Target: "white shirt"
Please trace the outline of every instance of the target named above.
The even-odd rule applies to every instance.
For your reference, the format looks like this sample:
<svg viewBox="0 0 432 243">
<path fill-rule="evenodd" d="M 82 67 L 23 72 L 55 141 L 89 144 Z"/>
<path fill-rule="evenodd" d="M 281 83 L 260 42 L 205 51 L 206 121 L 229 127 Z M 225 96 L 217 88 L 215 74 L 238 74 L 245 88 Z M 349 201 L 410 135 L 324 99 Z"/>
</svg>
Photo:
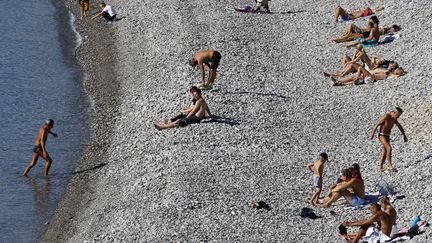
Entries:
<svg viewBox="0 0 432 243">
<path fill-rule="evenodd" d="M 104 9 L 103 8 L 102 12 L 107 12 L 112 18 L 115 14 L 116 16 L 116 12 L 110 5 L 106 5 Z"/>
</svg>

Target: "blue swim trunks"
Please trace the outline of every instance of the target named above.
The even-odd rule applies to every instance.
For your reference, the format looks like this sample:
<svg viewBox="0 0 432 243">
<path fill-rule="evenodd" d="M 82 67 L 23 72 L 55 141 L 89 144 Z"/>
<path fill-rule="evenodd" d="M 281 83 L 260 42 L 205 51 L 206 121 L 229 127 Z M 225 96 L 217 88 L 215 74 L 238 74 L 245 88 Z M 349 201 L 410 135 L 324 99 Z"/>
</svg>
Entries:
<svg viewBox="0 0 432 243">
<path fill-rule="evenodd" d="M 354 40 L 358 42 L 364 47 L 368 47 L 377 46 L 378 44 L 379 43 L 375 40 L 370 40 L 366 41 L 362 38 L 357 38 Z"/>
<path fill-rule="evenodd" d="M 344 16 L 341 16 L 342 20 L 347 21 L 348 21 L 350 20 L 350 16 L 348 15 Z"/>
<path fill-rule="evenodd" d="M 351 205 L 354 206 L 358 206 L 363 205 L 367 202 L 365 200 L 355 195 L 352 198 L 352 200 Z"/>
</svg>

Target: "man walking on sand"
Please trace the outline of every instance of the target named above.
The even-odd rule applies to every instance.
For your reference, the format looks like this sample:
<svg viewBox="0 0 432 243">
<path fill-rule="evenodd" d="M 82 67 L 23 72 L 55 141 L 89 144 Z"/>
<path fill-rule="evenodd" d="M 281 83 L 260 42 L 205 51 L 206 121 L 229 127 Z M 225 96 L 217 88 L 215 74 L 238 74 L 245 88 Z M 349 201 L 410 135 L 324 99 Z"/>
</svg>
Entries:
<svg viewBox="0 0 432 243">
<path fill-rule="evenodd" d="M 322 184 L 323 179 L 322 178 L 323 174 L 324 164 L 328 159 L 328 155 L 325 153 L 321 153 L 320 156 L 319 160 L 315 161 L 315 162 L 310 164 L 307 166 L 309 170 L 313 173 L 313 186 L 315 190 L 314 193 L 311 198 L 310 201 L 311 204 L 314 205 L 318 204 L 318 200 L 321 192 L 322 190 Z"/>
<path fill-rule="evenodd" d="M 45 176 L 48 176 L 49 170 L 52 163 L 52 159 L 51 158 L 46 150 L 46 141 L 49 133 L 53 135 L 55 137 L 57 137 L 57 134 L 51 131 L 54 125 L 54 121 L 52 119 L 48 119 L 43 126 L 39 129 L 37 137 L 35 141 L 32 160 L 25 170 L 23 174 L 23 176 L 27 176 L 27 175 L 30 171 L 36 164 L 38 160 L 39 156 L 40 156 L 46 161 L 45 166 Z"/>
<path fill-rule="evenodd" d="M 195 86 L 191 87 L 190 92 L 195 99 L 196 99 L 196 102 L 192 109 L 188 113 L 185 118 L 182 118 L 174 121 L 170 123 L 162 124 L 160 124 L 154 123 L 155 128 L 159 130 L 168 129 L 178 127 L 182 127 L 195 123 L 200 123 L 200 122 L 204 117 L 206 112 L 208 113 L 210 117 L 212 116 L 207 104 L 201 94 L 201 90 Z"/>
<path fill-rule="evenodd" d="M 216 71 L 219 65 L 222 56 L 221 55 L 218 51 L 209 50 L 205 50 L 203 51 L 199 51 L 189 62 L 189 64 L 193 67 L 197 66 L 198 65 L 200 72 L 200 76 L 201 88 L 207 89 L 211 89 L 215 80 L 216 76 Z M 205 82 L 205 72 L 204 65 L 207 65 L 209 68 L 209 75 L 207 85 Z"/>
<path fill-rule="evenodd" d="M 380 171 L 384 171 L 384 161 L 387 160 L 388 165 L 389 169 L 393 171 L 394 169 L 392 162 L 391 153 L 392 148 L 390 144 L 390 134 L 392 129 L 395 125 L 399 128 L 404 138 L 405 143 L 409 140 L 406 136 L 403 128 L 397 120 L 403 112 L 402 108 L 396 107 L 395 111 L 393 111 L 382 116 L 374 127 L 371 135 L 369 140 L 373 140 L 376 130 L 380 127 L 378 138 L 382 145 L 382 154 L 381 154 L 379 167 Z"/>
</svg>

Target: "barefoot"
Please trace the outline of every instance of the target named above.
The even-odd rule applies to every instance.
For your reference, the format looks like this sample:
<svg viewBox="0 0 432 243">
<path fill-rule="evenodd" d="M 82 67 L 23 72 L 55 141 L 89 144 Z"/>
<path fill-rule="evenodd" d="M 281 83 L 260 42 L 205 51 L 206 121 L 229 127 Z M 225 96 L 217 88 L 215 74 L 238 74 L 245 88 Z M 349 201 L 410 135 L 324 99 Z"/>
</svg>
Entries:
<svg viewBox="0 0 432 243">
<path fill-rule="evenodd" d="M 386 170 L 382 167 L 378 167 L 378 168 L 380 172 L 384 172 Z"/>
</svg>

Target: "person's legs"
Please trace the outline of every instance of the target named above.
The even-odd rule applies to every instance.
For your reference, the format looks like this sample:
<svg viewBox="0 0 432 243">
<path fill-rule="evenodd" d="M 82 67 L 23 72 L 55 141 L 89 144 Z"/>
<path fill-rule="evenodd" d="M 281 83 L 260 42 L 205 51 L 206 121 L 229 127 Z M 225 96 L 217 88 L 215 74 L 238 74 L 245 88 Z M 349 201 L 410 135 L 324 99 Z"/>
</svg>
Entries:
<svg viewBox="0 0 432 243">
<path fill-rule="evenodd" d="M 385 157 L 387 161 L 389 169 L 392 170 L 393 168 L 391 155 L 392 149 L 390 143 L 389 137 L 380 135 L 382 136 L 379 136 L 380 141 L 383 147 L 383 152 L 385 152 Z M 383 165 L 384 161 L 382 160 L 381 159 L 380 168 L 382 171 L 383 169 Z"/>
<path fill-rule="evenodd" d="M 344 35 L 343 35 L 332 40 L 335 41 L 337 43 L 352 41 L 358 38 L 362 38 L 363 36 L 362 34 L 358 33 L 352 33 Z"/>
<path fill-rule="evenodd" d="M 338 22 L 339 17 L 349 17 L 348 13 L 342 8 L 338 5 L 335 10 L 335 22 Z"/>
<path fill-rule="evenodd" d="M 154 123 L 155 128 L 159 130 L 161 130 L 173 128 L 178 127 L 178 119 L 177 121 L 165 124 L 160 124 Z"/>
<path fill-rule="evenodd" d="M 365 236 L 367 230 L 369 226 L 361 226 L 359 230 L 358 230 L 356 235 L 355 238 L 354 238 L 349 242 L 356 243 L 364 236 Z"/>
<path fill-rule="evenodd" d="M 333 203 L 341 197 L 343 195 L 339 192 L 333 192 L 332 191 L 331 196 L 328 200 L 323 203 L 322 207 L 330 207 L 332 204 Z"/>
<path fill-rule="evenodd" d="M 22 175 L 25 176 L 29 173 L 32 168 L 36 165 L 39 157 L 39 154 L 35 152 L 32 157 L 32 161 L 30 163 L 26 168 Z"/>
<path fill-rule="evenodd" d="M 322 189 L 321 187 L 316 187 L 315 190 L 314 194 L 312 196 L 310 201 L 312 205 L 314 205 L 318 204 L 318 200 L 321 193 Z"/>
<path fill-rule="evenodd" d="M 44 173 L 45 171 L 45 176 L 48 176 L 51 164 L 52 164 L 52 160 L 49 155 L 48 157 L 47 155 L 47 158 L 44 158 L 46 162 L 45 163 L 45 168 Z"/>
<path fill-rule="evenodd" d="M 211 87 L 212 85 L 213 87 L 214 80 L 215 82 L 216 74 L 216 69 L 210 69 L 209 72 L 209 77 L 207 85 Z"/>
</svg>

